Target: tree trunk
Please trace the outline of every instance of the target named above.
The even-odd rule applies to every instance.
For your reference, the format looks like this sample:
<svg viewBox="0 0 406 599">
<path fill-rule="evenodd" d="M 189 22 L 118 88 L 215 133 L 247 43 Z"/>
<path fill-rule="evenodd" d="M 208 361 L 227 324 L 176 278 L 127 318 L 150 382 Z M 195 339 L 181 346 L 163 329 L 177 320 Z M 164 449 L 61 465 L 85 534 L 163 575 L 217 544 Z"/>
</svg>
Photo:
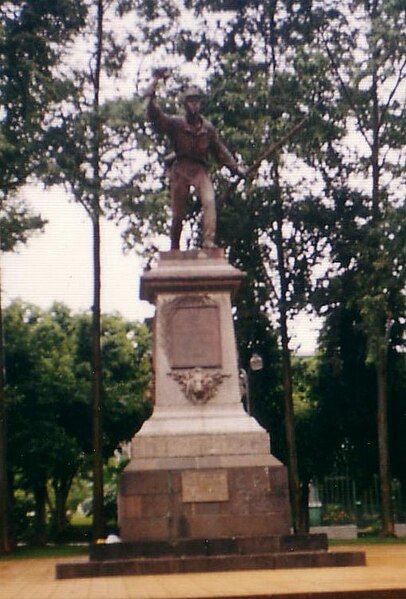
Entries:
<svg viewBox="0 0 406 599">
<path fill-rule="evenodd" d="M 44 482 L 41 484 L 36 485 L 33 491 L 35 502 L 35 523 L 34 540 L 35 544 L 43 546 L 47 540 L 47 528 L 46 505 L 47 496 L 46 487 L 46 483 Z"/>
<path fill-rule="evenodd" d="M 377 378 L 377 425 L 379 460 L 381 510 L 382 528 L 380 533 L 384 536 L 394 536 L 394 527 L 391 484 L 388 438 L 387 405 L 388 401 L 387 394 L 387 355 L 388 341 L 386 333 L 381 338 L 378 331 L 377 336 L 378 347 L 375 358 L 375 366 Z M 374 53 L 373 60 L 372 85 L 372 132 L 373 136 L 371 152 L 372 180 L 372 221 L 375 227 L 383 216 L 380 204 L 380 162 L 379 158 L 380 152 L 380 121 L 377 62 L 377 56 L 380 51 L 377 47 Z M 376 0 L 372 4 L 372 17 L 376 17 L 377 9 L 377 4 Z"/>
<path fill-rule="evenodd" d="M 377 383 L 377 398 L 378 402 L 377 415 L 378 444 L 379 452 L 380 493 L 381 503 L 381 515 L 382 521 L 381 536 L 395 536 L 392 498 L 389 454 L 388 443 L 387 401 L 387 379 L 386 356 L 386 351 L 378 354 L 376 363 Z"/>
<path fill-rule="evenodd" d="M 93 452 L 93 536 L 94 540 L 104 536 L 104 502 L 103 479 L 103 453 L 102 430 L 102 379 L 101 356 L 101 308 L 100 304 L 101 286 L 100 241 L 100 198 L 101 192 L 100 169 L 100 135 L 99 102 L 100 79 L 102 50 L 103 24 L 103 0 L 98 0 L 96 55 L 96 64 L 94 82 L 94 96 L 93 107 L 94 111 L 93 132 L 93 168 L 94 186 L 92 224 L 93 222 L 93 308 L 92 331 L 92 430 Z"/>
<path fill-rule="evenodd" d="M 5 367 L 4 344 L 3 319 L 2 310 L 2 300 L 1 277 L 0 280 L 0 554 L 10 553 L 12 549 L 12 545 L 9 524 L 9 495 L 7 465 L 7 430 L 6 421 L 5 388 Z"/>
<path fill-rule="evenodd" d="M 102 433 L 102 409 L 101 386 L 101 348 L 100 344 L 101 330 L 100 287 L 100 227 L 99 218 L 95 217 L 93 225 L 94 289 L 93 317 L 92 328 L 92 428 L 93 450 L 93 534 L 94 540 L 102 537 L 104 533 L 104 502 L 103 479 L 103 456 Z"/>
<path fill-rule="evenodd" d="M 308 533 L 310 524 L 309 519 L 309 487 L 310 481 L 306 480 L 301 482 L 301 499 L 300 526 L 301 532 L 305 532 Z"/>
<path fill-rule="evenodd" d="M 291 362 L 287 330 L 286 313 L 282 308 L 281 313 L 281 331 L 282 353 L 283 380 L 284 400 L 284 413 L 286 442 L 287 446 L 288 463 L 289 486 L 293 528 L 295 533 L 305 532 L 302 525 L 303 521 L 301 514 L 302 503 L 301 498 L 301 491 L 298 472 L 297 454 L 295 430 L 294 419 L 294 411 L 292 389 L 292 381 Z"/>
<path fill-rule="evenodd" d="M 71 485 L 72 479 L 70 476 L 69 480 L 67 479 L 59 481 L 59 483 L 53 483 L 55 498 L 54 525 L 55 533 L 57 537 L 61 535 L 65 530 L 67 526 L 68 522 L 66 514 L 66 504 L 69 492 Z"/>
<path fill-rule="evenodd" d="M 372 80 L 372 135 L 371 156 L 372 178 L 372 216 L 374 223 L 381 218 L 380 199 L 380 163 L 379 159 L 380 149 L 380 116 L 378 90 L 378 78 L 375 55 L 374 53 Z"/>
<path fill-rule="evenodd" d="M 301 491 L 298 470 L 293 400 L 291 358 L 289 346 L 287 306 L 287 297 L 288 291 L 284 256 L 282 199 L 279 184 L 278 169 L 275 163 L 275 181 L 278 198 L 276 241 L 278 268 L 280 283 L 280 295 L 279 304 L 282 357 L 284 402 L 284 419 L 288 461 L 288 469 L 290 500 L 292 515 L 292 521 L 294 532 L 299 533 L 303 532 L 303 519 L 301 515 Z"/>
</svg>

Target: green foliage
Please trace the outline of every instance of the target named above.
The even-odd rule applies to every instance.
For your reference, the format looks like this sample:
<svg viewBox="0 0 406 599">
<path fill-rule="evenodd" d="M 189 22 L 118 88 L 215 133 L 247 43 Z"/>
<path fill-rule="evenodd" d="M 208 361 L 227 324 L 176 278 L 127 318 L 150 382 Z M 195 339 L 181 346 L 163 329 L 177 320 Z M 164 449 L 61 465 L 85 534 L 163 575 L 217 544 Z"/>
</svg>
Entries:
<svg viewBox="0 0 406 599">
<path fill-rule="evenodd" d="M 19 485 L 18 478 L 15 484 L 16 489 L 14 493 L 14 498 L 12 514 L 12 529 L 13 537 L 24 542 L 31 538 L 33 538 L 35 534 L 34 520 L 33 515 L 35 512 L 35 502 L 32 494 L 24 491 Z"/>
<path fill-rule="evenodd" d="M 352 519 L 351 515 L 344 511 L 343 506 L 336 504 L 328 504 L 324 506 L 323 513 L 323 518 L 322 523 L 326 526 L 338 526 L 350 523 L 352 523 Z"/>
<path fill-rule="evenodd" d="M 0 103 L 2 110 L 0 121 L 0 189 L 2 194 L 6 195 L 20 186 L 32 172 L 38 162 L 39 152 L 43 130 L 43 120 L 49 104 L 63 98 L 64 89 L 53 70 L 59 59 L 62 47 L 83 22 L 85 13 L 83 4 L 78 0 L 66 0 L 56 3 L 31 0 L 22 3 L 18 0 L 11 0 L 3 3 L 0 8 L 1 31 L 0 40 Z"/>
<path fill-rule="evenodd" d="M 337 171 L 331 182 L 335 212 L 335 222 L 330 239 L 334 272 L 314 297 L 316 304 L 322 305 L 327 318 L 323 334 L 320 379 L 320 404 L 326 418 L 334 422 L 337 458 L 349 468 L 353 476 L 362 482 L 379 468 L 383 509 L 382 520 L 384 532 L 391 533 L 391 507 L 389 462 L 393 462 L 394 471 L 399 472 L 400 461 L 396 451 L 398 435 L 403 434 L 404 420 L 400 415 L 404 403 L 400 396 L 404 393 L 404 357 L 403 350 L 405 299 L 404 245 L 405 227 L 403 200 L 401 196 L 402 174 L 397 165 L 404 163 L 405 145 L 398 133 L 405 123 L 405 113 L 399 104 L 406 75 L 404 67 L 405 33 L 404 7 L 396 3 L 377 2 L 369 3 L 355 1 L 350 3 L 352 17 L 343 29 L 334 21 L 324 26 L 323 40 L 343 98 L 351 112 L 352 120 L 348 122 L 363 140 L 356 145 L 348 139 L 340 146 L 336 146 Z M 344 173 L 348 173 L 346 194 L 342 183 Z M 385 441 L 388 431 L 390 442 Z M 394 370 L 398 377 L 395 383 Z"/>
<path fill-rule="evenodd" d="M 119 481 L 119 476 L 130 460 L 127 458 L 121 458 L 118 460 L 115 458 L 109 461 L 109 462 L 105 467 L 104 477 L 105 483 L 105 504 L 106 520 L 111 531 L 117 529 L 117 500 Z"/>
<path fill-rule="evenodd" d="M 319 437 L 321 442 L 326 438 L 330 446 L 329 462 L 339 472 L 350 472 L 353 478 L 362 486 L 368 483 L 373 474 L 377 474 L 378 464 L 377 433 L 376 426 L 376 380 L 373 363 L 368 360 L 368 339 L 359 313 L 356 309 L 351 310 L 342 305 L 333 309 L 327 318 L 322 332 L 316 382 L 314 388 L 315 398 L 318 403 L 319 416 L 324 436 Z M 390 450 L 393 475 L 399 478 L 405 485 L 404 468 L 404 455 L 400 448 L 406 429 L 404 416 L 406 389 L 406 362 L 404 352 L 398 353 L 393 345 L 388 353 L 388 405 Z M 326 450 L 323 446 L 320 456 L 326 457 Z M 349 292 L 344 289 L 342 293 L 344 300 Z"/>
<path fill-rule="evenodd" d="M 105 409 L 103 417 L 105 430 L 104 445 L 104 452 L 105 458 L 109 457 L 117 446 L 118 441 L 129 441 L 139 427 L 150 414 L 151 405 L 140 402 L 149 380 L 149 366 L 148 353 L 150 346 L 150 334 L 146 326 L 123 322 L 122 318 L 117 315 L 105 315 L 102 321 L 102 338 L 103 388 Z M 77 344 L 74 350 L 75 354 L 75 370 L 77 383 L 85 394 L 90 393 L 91 371 L 89 359 L 91 338 L 91 316 L 85 314 L 77 317 Z M 87 454 L 91 452 L 90 439 L 88 432 L 83 434 L 83 447 Z"/>
<path fill-rule="evenodd" d="M 367 482 L 376 471 L 377 461 L 376 434 L 376 386 L 371 366 L 366 364 L 366 340 L 360 325 L 360 318 L 356 311 L 351 311 L 342 306 L 334 309 L 328 317 L 322 331 L 316 383 L 314 389 L 315 395 L 318 402 L 321 424 L 324 434 L 320 441 L 327 439 L 330 447 L 329 453 L 331 468 L 341 472 L 349 472 L 361 485 Z M 324 450 L 320 455 L 326 455 Z"/>
<path fill-rule="evenodd" d="M 25 244 L 32 233 L 42 231 L 46 223 L 39 215 L 33 215 L 23 200 L 14 196 L 4 203 L 3 209 L 0 214 L 0 228 L 1 232 L 0 243 L 0 250 L 3 252 L 12 251 L 20 244 Z"/>
<path fill-rule="evenodd" d="M 21 302 L 14 302 L 5 311 L 6 361 L 10 399 L 8 403 L 9 445 L 8 449 L 10 464 L 22 490 L 33 493 L 36 501 L 36 512 L 38 517 L 43 501 L 53 501 L 51 507 L 55 517 L 62 517 L 58 510 L 65 510 L 66 501 L 72 481 L 87 454 L 91 455 L 90 384 L 89 344 L 90 318 L 87 314 L 72 316 L 65 306 L 56 303 L 47 313 Z M 121 443 L 129 440 L 151 412 L 151 406 L 143 399 L 149 377 L 148 356 L 150 338 L 145 326 L 126 322 L 118 315 L 107 315 L 104 320 L 102 342 L 106 384 L 104 408 L 104 453 L 106 460 Z M 52 497 L 47 489 L 48 485 L 52 486 Z M 44 522 L 37 522 L 37 526 L 42 526 Z"/>
<path fill-rule="evenodd" d="M 298 462 L 300 479 L 306 486 L 310 480 L 323 476 L 329 471 L 331 463 L 331 437 L 330 428 L 325 429 L 321 421 L 318 403 L 313 392 L 317 370 L 317 362 L 316 358 L 295 357 L 292 364 L 293 399 L 294 405 L 296 440 L 299 451 L 299 457 Z"/>
</svg>

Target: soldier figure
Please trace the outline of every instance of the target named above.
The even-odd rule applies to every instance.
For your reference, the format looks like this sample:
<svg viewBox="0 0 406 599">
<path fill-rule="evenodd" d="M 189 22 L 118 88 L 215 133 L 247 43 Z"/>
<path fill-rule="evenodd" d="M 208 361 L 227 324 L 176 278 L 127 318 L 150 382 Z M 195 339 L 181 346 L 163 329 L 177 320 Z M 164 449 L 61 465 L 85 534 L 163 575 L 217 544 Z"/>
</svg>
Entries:
<svg viewBox="0 0 406 599">
<path fill-rule="evenodd" d="M 200 115 L 202 92 L 197 86 L 191 86 L 184 92 L 185 117 L 170 116 L 163 113 L 156 101 L 155 94 L 158 81 L 166 76 L 164 69 L 158 69 L 153 75 L 152 81 L 145 94 L 147 101 L 147 115 L 156 131 L 167 135 L 173 144 L 174 152 L 169 169 L 172 221 L 170 234 L 171 240 L 171 249 L 179 249 L 179 243 L 186 211 L 187 200 L 190 192 L 190 186 L 194 187 L 201 201 L 203 213 L 203 248 L 215 248 L 216 212 L 214 190 L 209 173 L 208 155 L 212 154 L 219 163 L 228 167 L 232 173 L 244 177 L 247 172 L 247 168 L 238 164 L 219 138 L 212 124 Z"/>
</svg>

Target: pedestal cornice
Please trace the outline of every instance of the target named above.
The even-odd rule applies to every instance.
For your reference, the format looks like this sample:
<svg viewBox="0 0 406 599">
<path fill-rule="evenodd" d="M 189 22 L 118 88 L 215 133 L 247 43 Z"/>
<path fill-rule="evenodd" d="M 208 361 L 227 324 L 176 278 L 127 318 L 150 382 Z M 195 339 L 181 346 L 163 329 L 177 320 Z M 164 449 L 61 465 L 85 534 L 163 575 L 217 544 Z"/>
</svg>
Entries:
<svg viewBox="0 0 406 599">
<path fill-rule="evenodd" d="M 141 278 L 140 298 L 155 303 L 157 294 L 161 293 L 192 292 L 222 292 L 226 291 L 235 294 L 246 275 L 228 263 L 224 257 L 224 250 L 220 248 L 215 249 L 161 252 L 159 256 L 159 262 L 157 267 L 145 272 Z"/>
</svg>

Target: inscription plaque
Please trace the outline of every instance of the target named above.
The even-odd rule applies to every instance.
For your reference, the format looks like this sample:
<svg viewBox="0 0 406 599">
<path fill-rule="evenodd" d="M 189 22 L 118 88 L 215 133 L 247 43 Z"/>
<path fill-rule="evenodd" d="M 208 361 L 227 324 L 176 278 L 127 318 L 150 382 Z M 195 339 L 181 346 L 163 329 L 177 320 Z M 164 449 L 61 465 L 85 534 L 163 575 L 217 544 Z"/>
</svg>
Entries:
<svg viewBox="0 0 406 599">
<path fill-rule="evenodd" d="M 229 500 L 227 472 L 223 471 L 197 472 L 187 471 L 182 473 L 182 500 L 184 503 L 197 502 L 221 502 Z"/>
<path fill-rule="evenodd" d="M 221 355 L 220 324 L 219 309 L 216 303 L 205 297 L 186 297 L 179 300 L 172 307 L 168 315 L 169 359 L 172 368 L 193 368 L 197 367 L 216 368 L 221 368 L 222 364 Z"/>
</svg>

